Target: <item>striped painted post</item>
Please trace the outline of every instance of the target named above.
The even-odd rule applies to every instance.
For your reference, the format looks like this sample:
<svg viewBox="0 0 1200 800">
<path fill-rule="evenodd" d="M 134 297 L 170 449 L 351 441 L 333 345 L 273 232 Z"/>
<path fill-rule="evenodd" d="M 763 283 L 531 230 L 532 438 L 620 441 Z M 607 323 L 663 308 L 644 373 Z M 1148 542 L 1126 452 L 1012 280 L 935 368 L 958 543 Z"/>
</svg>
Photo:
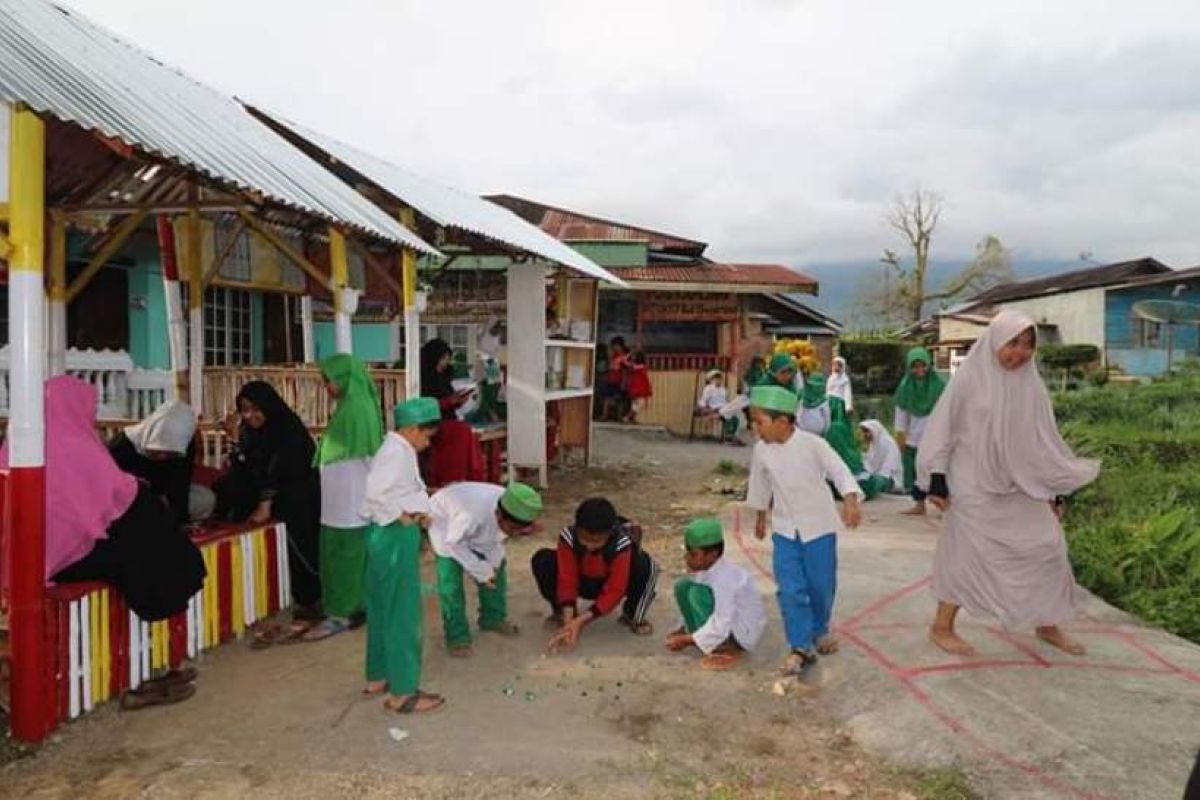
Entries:
<svg viewBox="0 0 1200 800">
<path fill-rule="evenodd" d="M 156 217 L 156 227 L 166 305 L 171 370 L 174 374 L 174 395 L 176 399 L 189 399 L 187 333 L 187 329 L 183 310 L 174 229 L 167 214 Z"/>
</svg>

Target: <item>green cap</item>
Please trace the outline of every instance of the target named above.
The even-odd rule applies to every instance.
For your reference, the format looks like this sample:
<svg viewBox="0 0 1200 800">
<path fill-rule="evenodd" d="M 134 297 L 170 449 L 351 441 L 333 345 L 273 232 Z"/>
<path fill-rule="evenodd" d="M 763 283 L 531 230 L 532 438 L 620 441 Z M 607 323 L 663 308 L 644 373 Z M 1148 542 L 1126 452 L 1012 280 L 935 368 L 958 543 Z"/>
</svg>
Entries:
<svg viewBox="0 0 1200 800">
<path fill-rule="evenodd" d="M 517 482 L 509 484 L 500 498 L 500 506 L 510 516 L 522 522 L 532 523 L 539 517 L 543 509 L 543 503 L 540 494 L 530 486 Z"/>
<path fill-rule="evenodd" d="M 781 386 L 759 386 L 751 388 L 750 399 L 750 406 L 764 410 L 795 415 L 798 403 L 796 394 Z"/>
<path fill-rule="evenodd" d="M 397 429 L 440 422 L 441 416 L 439 405 L 436 399 L 422 396 L 407 400 L 396 405 L 394 409 L 394 421 Z"/>
<path fill-rule="evenodd" d="M 689 549 L 707 548 L 723 543 L 723 526 L 718 518 L 698 518 L 688 523 L 684 530 L 684 536 L 685 546 Z"/>
<path fill-rule="evenodd" d="M 768 372 L 773 376 L 786 369 L 794 372 L 796 368 L 794 361 L 787 353 L 776 353 L 771 359 L 768 366 Z"/>
</svg>

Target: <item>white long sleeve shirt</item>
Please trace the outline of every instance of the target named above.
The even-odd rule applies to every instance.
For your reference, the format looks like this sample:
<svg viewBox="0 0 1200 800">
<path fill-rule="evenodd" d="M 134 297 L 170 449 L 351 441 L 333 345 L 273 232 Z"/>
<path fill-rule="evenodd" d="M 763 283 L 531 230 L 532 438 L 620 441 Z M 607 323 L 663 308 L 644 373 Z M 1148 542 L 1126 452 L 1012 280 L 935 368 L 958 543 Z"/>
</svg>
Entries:
<svg viewBox="0 0 1200 800">
<path fill-rule="evenodd" d="M 796 423 L 800 430 L 822 437 L 828 430 L 831 424 L 831 411 L 828 402 L 824 402 L 815 408 L 807 408 L 802 403 L 798 406 L 796 414 Z"/>
<path fill-rule="evenodd" d="M 904 433 L 906 437 L 906 445 L 913 448 L 918 448 L 923 437 L 929 419 L 928 415 L 924 417 L 914 415 L 900 408 L 896 408 L 894 418 L 894 429 L 897 434 Z"/>
<path fill-rule="evenodd" d="M 698 406 L 703 409 L 712 410 L 718 410 L 727 403 L 727 393 L 725 387 L 708 384 L 702 390 Z"/>
<path fill-rule="evenodd" d="M 420 475 L 416 451 L 408 441 L 395 432 L 390 432 L 371 461 L 365 484 L 365 491 L 360 510 L 362 516 L 379 525 L 389 525 L 405 515 L 431 514 L 431 506 L 425 485 Z"/>
<path fill-rule="evenodd" d="M 435 493 L 431 499 L 432 519 L 429 531 L 431 545 L 437 555 L 454 559 L 477 581 L 486 582 L 494 576 L 505 558 L 504 535 L 499 526 L 496 514 L 497 506 L 504 491 L 503 487 L 486 483 L 464 482 L 451 485 Z"/>
<path fill-rule="evenodd" d="M 710 587 L 714 593 L 715 607 L 707 622 L 692 634 L 693 641 L 706 654 L 711 653 L 732 634 L 739 645 L 747 651 L 753 650 L 761 638 L 766 624 L 766 615 L 761 595 L 753 577 L 746 569 L 722 557 L 709 569 L 689 576 L 695 582 Z"/>
<path fill-rule="evenodd" d="M 756 511 L 771 511 L 772 530 L 779 535 L 807 542 L 841 529 L 842 523 L 826 481 L 831 481 L 843 497 L 853 494 L 861 496 L 862 492 L 855 478 L 833 448 L 823 438 L 795 429 L 785 443 L 775 444 L 758 441 L 753 452 L 746 504 Z"/>
</svg>

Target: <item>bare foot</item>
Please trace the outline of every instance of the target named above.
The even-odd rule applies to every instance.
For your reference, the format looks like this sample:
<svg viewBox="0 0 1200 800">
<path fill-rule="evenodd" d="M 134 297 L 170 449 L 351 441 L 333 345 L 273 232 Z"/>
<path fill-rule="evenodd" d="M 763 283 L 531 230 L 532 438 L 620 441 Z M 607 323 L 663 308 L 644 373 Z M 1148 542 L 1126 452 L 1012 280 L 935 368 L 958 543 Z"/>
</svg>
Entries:
<svg viewBox="0 0 1200 800">
<path fill-rule="evenodd" d="M 901 512 L 902 515 L 909 516 L 922 516 L 926 515 L 926 507 L 924 503 L 919 503 L 905 511 Z"/>
<path fill-rule="evenodd" d="M 839 640 L 831 634 L 819 639 L 816 644 L 816 649 L 819 655 L 831 655 L 839 651 L 840 644 Z"/>
<path fill-rule="evenodd" d="M 386 691 L 388 685 L 386 680 L 384 681 L 378 681 L 368 682 L 361 691 L 364 696 L 368 696 L 381 694 Z"/>
<path fill-rule="evenodd" d="M 700 662 L 701 669 L 712 671 L 722 671 L 727 670 L 737 665 L 743 657 L 743 653 L 736 651 L 718 651 L 703 657 Z"/>
<path fill-rule="evenodd" d="M 931 627 L 929 633 L 930 641 L 943 650 L 951 654 L 967 657 L 973 657 L 977 655 L 976 649 L 960 637 L 952 630 L 942 629 Z"/>
<path fill-rule="evenodd" d="M 449 653 L 452 657 L 459 658 L 467 658 L 473 656 L 473 648 L 469 645 L 449 646 Z"/>
<path fill-rule="evenodd" d="M 1086 656 L 1086 647 L 1080 643 L 1070 638 L 1057 626 L 1037 627 L 1036 634 L 1039 639 L 1072 656 Z"/>
</svg>

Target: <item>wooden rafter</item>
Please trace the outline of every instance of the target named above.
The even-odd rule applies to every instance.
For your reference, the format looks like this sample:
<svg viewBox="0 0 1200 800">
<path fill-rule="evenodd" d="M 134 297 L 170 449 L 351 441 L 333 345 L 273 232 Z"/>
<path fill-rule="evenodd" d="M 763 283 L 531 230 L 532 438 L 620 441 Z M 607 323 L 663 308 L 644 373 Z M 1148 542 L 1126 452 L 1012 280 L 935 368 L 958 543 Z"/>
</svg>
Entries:
<svg viewBox="0 0 1200 800">
<path fill-rule="evenodd" d="M 74 300 L 96 274 L 120 248 L 134 231 L 139 227 L 149 213 L 145 211 L 138 211 L 122 221 L 104 244 L 94 255 L 82 272 L 70 283 L 66 293 L 66 299 L 68 303 Z"/>
<path fill-rule="evenodd" d="M 350 246 L 363 260 L 366 265 L 395 293 L 402 298 L 403 292 L 401 284 L 375 256 L 357 239 L 349 238 L 348 242 Z"/>
<path fill-rule="evenodd" d="M 247 227 L 247 221 L 240 217 L 234 229 L 203 275 L 202 286 L 206 289 L 226 261 Z"/>
<path fill-rule="evenodd" d="M 237 211 L 239 215 L 251 229 L 258 233 L 279 251 L 290 259 L 317 283 L 332 292 L 334 291 L 330 277 L 324 273 L 298 250 L 280 236 L 269 226 L 243 207 Z"/>
</svg>

